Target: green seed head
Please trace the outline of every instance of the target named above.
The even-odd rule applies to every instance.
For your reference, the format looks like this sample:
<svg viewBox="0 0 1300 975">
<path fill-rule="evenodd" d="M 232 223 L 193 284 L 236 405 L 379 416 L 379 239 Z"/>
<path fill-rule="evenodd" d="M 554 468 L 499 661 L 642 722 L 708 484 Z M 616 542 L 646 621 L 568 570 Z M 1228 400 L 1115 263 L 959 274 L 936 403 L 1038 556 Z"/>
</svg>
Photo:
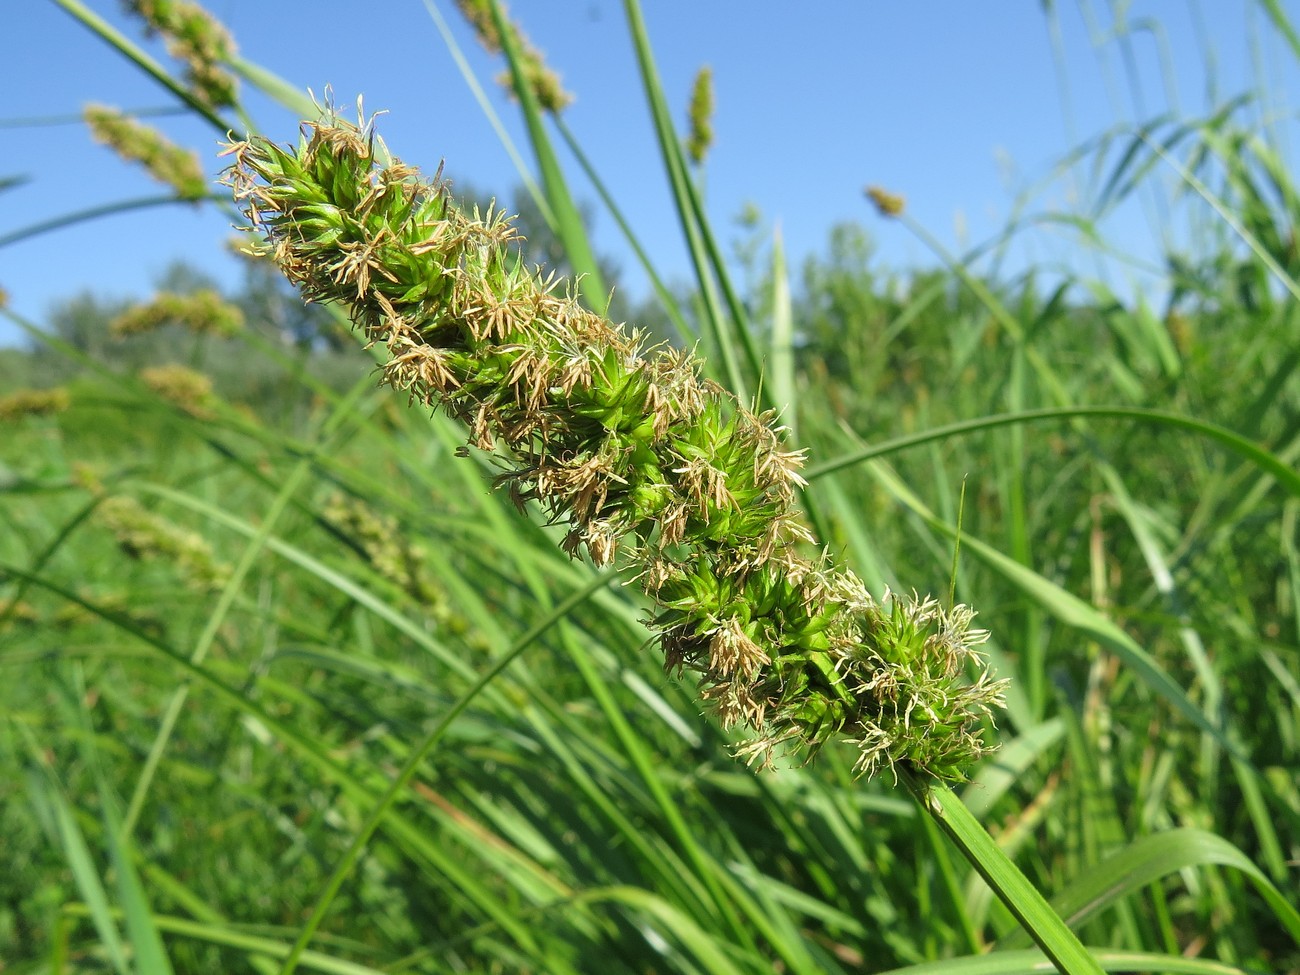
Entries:
<svg viewBox="0 0 1300 975">
<path fill-rule="evenodd" d="M 309 300 L 339 302 L 370 343 L 385 346 L 384 381 L 466 423 L 475 447 L 502 446 L 513 460 L 498 481 L 519 504 L 534 500 L 553 521 L 570 526 L 562 546 L 601 565 L 622 559 L 658 607 L 650 625 L 658 632 L 668 668 L 696 675 L 703 698 L 726 726 L 746 725 L 753 736 L 740 753 L 764 765 L 779 748 L 814 752 L 833 738 L 849 739 L 859 748 L 858 771 L 867 774 L 904 767 L 955 780 L 984 750 L 981 727 L 1002 692 L 975 649 L 984 637 L 961 606 L 945 614 L 931 600 L 870 597 L 857 577 L 825 555 L 811 560 L 800 549 L 813 540 L 794 509 L 803 454 L 788 448 L 772 414 L 756 415 L 699 373 L 691 356 L 667 347 L 647 347 L 520 263 L 510 222 L 497 213 L 467 214 L 454 207 L 444 187 L 388 156 L 371 130 L 331 117 L 306 125 L 296 149 L 257 139 L 232 145 L 228 182 L 277 263 Z"/>
</svg>

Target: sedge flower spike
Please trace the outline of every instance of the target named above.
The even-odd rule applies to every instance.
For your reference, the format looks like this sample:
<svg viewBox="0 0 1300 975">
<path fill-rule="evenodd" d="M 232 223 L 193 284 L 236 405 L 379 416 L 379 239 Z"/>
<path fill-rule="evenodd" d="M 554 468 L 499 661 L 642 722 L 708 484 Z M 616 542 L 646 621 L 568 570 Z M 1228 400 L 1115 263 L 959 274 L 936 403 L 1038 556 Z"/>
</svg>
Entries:
<svg viewBox="0 0 1300 975">
<path fill-rule="evenodd" d="M 685 146 L 688 156 L 695 165 L 702 165 L 714 141 L 713 117 L 714 113 L 714 90 L 712 70 L 710 66 L 706 65 L 699 69 L 693 83 L 688 112 L 688 134 L 685 142 Z"/>
<path fill-rule="evenodd" d="M 227 147 L 234 161 L 225 178 L 267 251 L 307 300 L 338 302 L 370 343 L 386 347 L 383 381 L 465 423 L 477 448 L 501 447 L 507 468 L 498 480 L 520 507 L 535 501 L 553 522 L 569 526 L 562 547 L 602 565 L 621 559 L 657 607 L 652 620 L 669 670 L 697 674 L 703 698 L 725 726 L 745 725 L 752 734 L 738 754 L 766 766 L 776 750 L 815 752 L 835 737 L 856 744 L 860 774 L 908 770 L 956 781 L 985 750 L 983 720 L 1001 701 L 1002 684 L 991 679 L 977 647 L 987 635 L 970 627 L 970 609 L 942 610 L 930 599 L 871 596 L 857 577 L 825 555 L 811 560 L 798 551 L 813 540 L 794 510 L 802 454 L 787 447 L 772 414 L 756 415 L 699 373 L 692 356 L 669 347 L 645 348 L 641 339 L 586 309 L 518 257 L 515 230 L 503 214 L 459 211 L 441 180 L 423 181 L 416 170 L 392 158 L 369 127 L 358 128 L 331 115 L 305 126 L 296 148 L 256 138 Z"/>
<path fill-rule="evenodd" d="M 237 99 L 237 81 L 226 67 L 236 53 L 235 43 L 226 28 L 199 4 L 180 0 L 124 0 L 125 8 L 143 20 L 148 34 L 161 34 L 170 54 L 184 64 L 186 80 L 192 93 L 207 106 L 215 109 L 235 106 Z"/>
<path fill-rule="evenodd" d="M 111 148 L 127 161 L 140 163 L 153 178 L 174 189 L 182 200 L 199 200 L 207 194 L 208 182 L 196 153 L 181 148 L 170 141 L 157 130 L 141 123 L 115 108 L 92 103 L 85 106 L 83 116 L 95 140 Z"/>
<path fill-rule="evenodd" d="M 178 325 L 200 335 L 214 335 L 225 338 L 234 337 L 244 326 L 244 316 L 239 307 L 225 301 L 214 289 L 200 289 L 188 294 L 161 292 L 147 303 L 133 306 L 114 318 L 109 325 L 109 333 L 117 339 L 149 332 L 169 325 Z"/>
</svg>

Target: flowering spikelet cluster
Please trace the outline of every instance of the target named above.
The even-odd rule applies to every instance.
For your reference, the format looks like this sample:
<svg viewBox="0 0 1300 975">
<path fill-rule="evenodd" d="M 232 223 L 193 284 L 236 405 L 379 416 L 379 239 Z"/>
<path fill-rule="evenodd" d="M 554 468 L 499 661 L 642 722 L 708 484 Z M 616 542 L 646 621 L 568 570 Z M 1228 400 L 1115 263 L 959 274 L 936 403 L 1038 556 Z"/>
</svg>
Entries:
<svg viewBox="0 0 1300 975">
<path fill-rule="evenodd" d="M 890 192 L 878 186 L 868 186 L 864 192 L 882 217 L 891 218 L 900 216 L 905 211 L 906 201 L 903 196 Z"/>
<path fill-rule="evenodd" d="M 327 500 L 322 510 L 324 517 L 352 538 L 378 573 L 432 609 L 440 609 L 445 602 L 444 595 L 428 576 L 425 566 L 426 552 L 405 533 L 395 519 L 375 511 L 360 500 L 336 493 Z"/>
<path fill-rule="evenodd" d="M 178 325 L 196 333 L 229 337 L 238 333 L 244 326 L 244 316 L 239 308 L 225 301 L 214 289 L 201 289 L 187 294 L 159 293 L 150 302 L 130 308 L 112 320 L 109 326 L 110 333 L 118 338 L 149 332 L 168 325 Z"/>
<path fill-rule="evenodd" d="M 33 389 L 19 390 L 0 398 L 0 422 L 10 422 L 26 417 L 36 417 L 47 416 L 66 411 L 70 405 L 70 398 L 67 390 L 61 387 L 37 390 Z"/>
<path fill-rule="evenodd" d="M 173 188 L 181 199 L 196 200 L 207 194 L 207 181 L 196 153 L 182 149 L 153 128 L 138 122 L 115 108 L 96 104 L 87 104 L 82 112 L 95 140 L 111 148 L 127 161 L 140 163 L 154 179 Z"/>
<path fill-rule="evenodd" d="M 230 567 L 216 561 L 206 541 L 197 533 L 181 528 L 168 520 L 143 508 L 132 497 L 116 496 L 104 500 L 95 511 L 96 520 L 113 534 L 122 550 L 131 558 L 137 560 L 158 560 L 170 563 L 184 579 L 198 590 L 219 589 L 229 577 Z"/>
<path fill-rule="evenodd" d="M 212 381 L 209 376 L 180 364 L 166 364 L 142 369 L 139 375 L 142 382 L 156 394 L 192 416 L 202 419 L 211 416 L 211 405 L 214 399 Z"/>
<path fill-rule="evenodd" d="M 522 70 L 526 82 L 545 111 L 557 114 L 574 101 L 573 95 L 564 89 L 557 73 L 546 65 L 542 55 L 531 43 L 518 25 L 511 21 L 510 25 L 521 54 Z M 501 53 L 503 45 L 491 7 L 493 0 L 456 0 L 456 5 L 475 32 L 485 49 L 494 54 Z M 514 91 L 512 78 L 508 71 L 496 79 L 509 93 Z"/>
<path fill-rule="evenodd" d="M 714 141 L 713 119 L 714 111 L 714 91 L 712 69 L 706 64 L 698 72 L 693 83 L 688 112 L 688 134 L 685 147 L 692 162 L 698 165 L 703 162 Z"/>
<path fill-rule="evenodd" d="M 235 55 L 236 47 L 228 31 L 200 5 L 179 0 L 126 0 L 125 8 L 143 20 L 149 33 L 163 35 L 169 53 L 185 65 L 187 82 L 193 93 L 211 108 L 229 107 L 236 103 L 237 88 L 236 79 L 221 65 Z"/>
<path fill-rule="evenodd" d="M 466 423 L 477 448 L 505 447 L 507 468 L 499 479 L 520 506 L 531 500 L 569 530 L 562 547 L 604 565 L 621 556 L 658 607 L 653 619 L 669 670 L 698 674 L 702 695 L 725 726 L 746 725 L 754 735 L 740 753 L 764 764 L 778 746 L 815 751 L 836 736 L 856 742 L 863 774 L 905 767 L 953 780 L 983 751 L 982 721 L 1001 696 L 974 647 L 987 635 L 968 627 L 973 614 L 962 606 L 946 613 L 930 600 L 871 597 L 857 577 L 823 556 L 810 561 L 797 551 L 812 538 L 799 522 L 793 503 L 803 456 L 786 448 L 771 414 L 755 415 L 699 373 L 691 356 L 668 347 L 643 348 L 641 337 L 613 325 L 525 267 L 511 244 L 516 232 L 500 213 L 467 215 L 455 208 L 444 185 L 389 157 L 373 133 L 332 117 L 306 125 L 296 149 L 258 138 L 228 147 L 235 160 L 226 178 L 281 269 L 308 300 L 340 302 L 371 343 L 385 346 L 384 381 Z M 971 663 L 980 675 L 971 683 L 964 674 Z"/>
</svg>

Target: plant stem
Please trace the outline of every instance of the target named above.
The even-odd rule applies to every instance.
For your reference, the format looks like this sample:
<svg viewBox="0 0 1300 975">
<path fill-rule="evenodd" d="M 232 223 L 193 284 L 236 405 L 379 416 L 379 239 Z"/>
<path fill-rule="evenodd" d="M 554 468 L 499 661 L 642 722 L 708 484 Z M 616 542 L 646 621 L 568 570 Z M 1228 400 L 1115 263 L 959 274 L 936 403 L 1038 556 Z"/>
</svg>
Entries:
<svg viewBox="0 0 1300 975">
<path fill-rule="evenodd" d="M 922 809 L 952 841 L 1041 949 L 1063 975 L 1099 975 L 1104 970 L 1065 923 L 949 787 L 940 782 L 924 779 L 909 771 L 900 771 L 900 779 Z"/>
</svg>

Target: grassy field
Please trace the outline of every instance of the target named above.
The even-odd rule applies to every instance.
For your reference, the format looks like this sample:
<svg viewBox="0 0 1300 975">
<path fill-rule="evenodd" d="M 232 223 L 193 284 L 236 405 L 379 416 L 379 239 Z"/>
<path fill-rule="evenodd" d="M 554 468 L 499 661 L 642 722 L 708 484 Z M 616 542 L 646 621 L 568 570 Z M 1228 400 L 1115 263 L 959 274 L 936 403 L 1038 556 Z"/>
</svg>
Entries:
<svg viewBox="0 0 1300 975">
<path fill-rule="evenodd" d="M 47 323 L 6 315 L 35 341 L 0 358 L 0 972 L 84 972 L 987 973 L 1045 971 L 1300 972 L 1300 474 L 1300 256 L 1294 236 L 1300 197 L 1270 135 L 1238 111 L 1113 136 L 1102 209 L 1178 173 L 1169 202 L 1211 228 L 1168 255 L 1159 305 L 1081 277 L 990 278 L 961 256 L 885 281 L 870 269 L 862 230 L 847 225 L 800 269 L 765 242 L 741 291 L 698 204 L 695 166 L 657 86 L 646 85 L 699 276 L 692 295 L 662 292 L 635 313 L 666 338 L 698 347 L 709 404 L 671 437 L 773 407 L 808 460 L 792 503 L 817 543 L 792 547 L 783 574 L 803 573 L 822 545 L 881 602 L 889 591 L 974 607 L 1006 703 L 976 729 L 994 750 L 957 772 L 926 760 L 944 722 L 920 709 L 902 721 L 920 744 L 858 776 L 863 718 L 833 686 L 815 692 L 817 633 L 771 665 L 781 682 L 770 709 L 814 747 L 758 772 L 734 754 L 756 730 L 725 726 L 700 697 L 728 674 L 695 657 L 667 674 L 650 619 L 691 613 L 645 582 L 666 528 L 630 527 L 623 558 L 601 566 L 594 527 L 537 486 L 534 430 L 486 450 L 464 447 L 482 402 L 516 423 L 519 391 L 488 375 L 520 368 L 523 338 L 453 340 L 459 400 L 436 412 L 375 380 L 395 351 L 348 333 L 351 296 L 306 315 L 269 260 L 253 259 L 241 294 L 206 296 L 202 276 L 177 271 L 164 296 L 141 310 L 73 302 Z M 607 289 L 551 140 L 563 140 L 542 65 L 493 2 L 464 4 L 512 66 L 558 248 L 589 298 Z M 182 5 L 140 3 L 141 14 L 179 44 L 173 90 L 222 133 L 239 109 L 231 71 L 298 109 L 303 98 L 227 54 L 218 25 Z M 680 549 L 751 552 L 741 515 L 769 504 L 773 490 L 690 517 Z M 583 416 L 628 455 L 669 435 L 645 433 L 646 396 L 617 415 L 594 392 Z M 165 149 L 121 125 L 104 137 L 177 183 Z M 747 620 L 766 612 L 746 590 L 727 605 Z M 639 58 L 652 60 L 632 1 L 628 21 Z M 882 215 L 929 235 L 878 193 Z M 492 264 L 483 280 L 531 286 Z M 142 64 L 133 41 L 105 39 Z"/>
</svg>

